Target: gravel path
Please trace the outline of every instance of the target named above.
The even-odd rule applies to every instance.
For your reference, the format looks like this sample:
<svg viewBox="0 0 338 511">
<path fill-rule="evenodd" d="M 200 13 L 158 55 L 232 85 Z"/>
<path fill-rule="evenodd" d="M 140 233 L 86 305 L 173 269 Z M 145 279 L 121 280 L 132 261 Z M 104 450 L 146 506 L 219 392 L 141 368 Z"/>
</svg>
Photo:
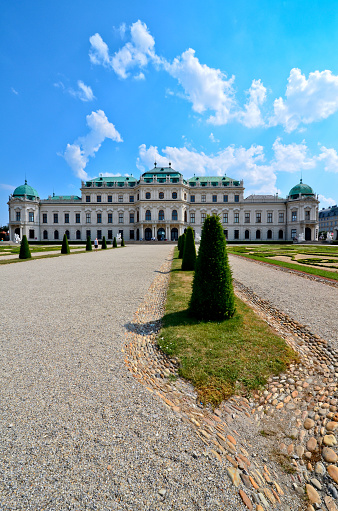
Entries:
<svg viewBox="0 0 338 511">
<path fill-rule="evenodd" d="M 0 266 L 1 287 L 0 306 L 2 321 L 0 336 L 0 507 L 1 511 L 26 510 L 220 510 L 242 510 L 243 506 L 219 463 L 201 455 L 205 446 L 193 434 L 192 430 L 179 417 L 132 377 L 126 368 L 122 351 L 125 341 L 126 325 L 132 318 L 162 263 L 169 254 L 170 247 L 140 245 L 112 251 L 102 251 Z"/>
<path fill-rule="evenodd" d="M 287 314 L 292 318 L 306 326 L 314 333 L 327 340 L 338 350 L 338 323 L 337 319 L 338 301 L 338 289 L 291 273 L 283 272 L 275 268 L 229 254 L 229 259 L 233 273 L 233 278 L 251 289 L 260 297 L 270 302 L 273 306 Z"/>
</svg>

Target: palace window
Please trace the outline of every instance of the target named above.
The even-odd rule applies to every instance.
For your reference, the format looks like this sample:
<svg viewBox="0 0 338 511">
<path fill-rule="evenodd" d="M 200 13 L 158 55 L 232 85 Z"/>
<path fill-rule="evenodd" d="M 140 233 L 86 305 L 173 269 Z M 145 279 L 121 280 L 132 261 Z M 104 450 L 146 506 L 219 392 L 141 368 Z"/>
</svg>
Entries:
<svg viewBox="0 0 338 511">
<path fill-rule="evenodd" d="M 121 203 L 123 202 L 123 195 L 119 195 L 118 198 L 118 202 Z"/>
<path fill-rule="evenodd" d="M 121 211 L 121 213 L 119 213 L 119 223 L 122 224 L 124 223 L 124 215 Z"/>
<path fill-rule="evenodd" d="M 152 220 L 151 219 L 151 212 L 150 210 L 146 210 L 145 216 L 145 220 L 148 221 Z"/>
<path fill-rule="evenodd" d="M 44 240 L 48 240 L 48 232 L 49 231 L 45 230 L 43 232 L 43 238 Z"/>
<path fill-rule="evenodd" d="M 272 223 L 273 221 L 273 214 L 272 212 L 268 212 L 267 215 L 267 223 Z"/>
<path fill-rule="evenodd" d="M 108 238 L 109 240 L 113 239 L 113 231 L 112 230 L 108 230 Z"/>
<path fill-rule="evenodd" d="M 112 213 L 108 213 L 108 223 L 112 223 L 113 219 L 113 217 Z"/>
<path fill-rule="evenodd" d="M 58 223 L 58 214 L 56 213 L 54 213 L 53 216 L 54 223 Z"/>
<path fill-rule="evenodd" d="M 130 195 L 129 197 L 129 201 L 130 203 L 134 203 L 134 195 Z"/>
<path fill-rule="evenodd" d="M 145 197 L 148 201 L 151 197 L 151 196 L 150 192 L 146 192 Z"/>
<path fill-rule="evenodd" d="M 261 231 L 260 230 L 256 230 L 256 239 L 261 239 Z"/>
<path fill-rule="evenodd" d="M 206 217 L 206 213 L 202 212 L 201 215 L 201 222 L 203 223 L 205 221 Z"/>
<path fill-rule="evenodd" d="M 195 213 L 190 213 L 190 223 L 195 223 Z"/>
<path fill-rule="evenodd" d="M 81 240 L 81 232 L 82 231 L 78 230 L 76 232 L 76 238 L 77 240 Z"/>
<path fill-rule="evenodd" d="M 29 212 L 29 222 L 34 222 L 34 212 Z"/>
<path fill-rule="evenodd" d="M 279 223 L 284 223 L 284 214 L 285 213 L 281 212 L 280 211 L 278 219 Z"/>
<path fill-rule="evenodd" d="M 88 194 L 86 197 L 86 202 L 89 203 L 90 201 L 90 197 Z"/>
<path fill-rule="evenodd" d="M 177 210 L 173 210 L 172 213 L 172 220 L 177 221 L 178 217 Z"/>
<path fill-rule="evenodd" d="M 250 230 L 245 230 L 245 239 L 249 239 L 250 234 L 249 231 Z"/>
<path fill-rule="evenodd" d="M 68 240 L 70 237 L 70 233 L 68 229 L 67 231 L 66 229 L 65 234 Z"/>
<path fill-rule="evenodd" d="M 237 212 L 235 213 L 234 214 L 234 223 L 239 223 L 239 213 Z"/>
<path fill-rule="evenodd" d="M 134 230 L 130 230 L 129 233 L 130 233 L 129 236 L 130 240 L 134 240 Z"/>
<path fill-rule="evenodd" d="M 292 220 L 291 218 L 292 222 L 298 221 L 297 220 L 297 211 L 292 211 Z"/>
<path fill-rule="evenodd" d="M 161 192 L 159 194 L 159 199 L 164 199 L 164 194 L 165 193 Z"/>
<path fill-rule="evenodd" d="M 130 217 L 129 223 L 134 223 L 134 213 L 130 213 L 129 217 Z"/>
<path fill-rule="evenodd" d="M 22 212 L 18 211 L 16 213 L 16 220 L 17 222 L 21 221 L 21 213 Z M 47 215 L 46 216 L 47 218 Z"/>
<path fill-rule="evenodd" d="M 112 195 L 108 195 L 108 203 L 112 203 Z"/>
<path fill-rule="evenodd" d="M 172 195 L 172 199 L 177 199 L 177 192 L 173 192 Z"/>
<path fill-rule="evenodd" d="M 234 230 L 234 239 L 238 240 L 239 238 L 239 230 L 235 229 L 237 230 Z"/>
<path fill-rule="evenodd" d="M 239 202 L 239 195 L 235 195 L 234 197 L 234 201 L 237 202 Z"/>
<path fill-rule="evenodd" d="M 69 213 L 65 213 L 64 221 L 65 223 L 69 223 Z"/>
<path fill-rule="evenodd" d="M 261 223 L 261 213 L 259 212 L 260 213 L 256 213 L 256 223 Z"/>
<path fill-rule="evenodd" d="M 97 198 L 97 202 L 100 203 L 101 203 L 101 195 L 98 195 Z"/>
<path fill-rule="evenodd" d="M 272 239 L 272 231 L 270 228 L 267 232 L 267 239 Z"/>
<path fill-rule="evenodd" d="M 30 229 L 29 232 L 29 237 L 30 239 L 34 239 L 35 235 L 35 233 L 34 229 Z"/>
<path fill-rule="evenodd" d="M 310 221 L 310 211 L 305 211 L 305 219 L 306 221 Z"/>
<path fill-rule="evenodd" d="M 213 195 L 212 198 L 212 202 L 215 202 L 213 203 L 217 202 L 217 195 Z"/>
<path fill-rule="evenodd" d="M 54 239 L 57 240 L 59 239 L 59 232 L 60 231 L 56 230 L 54 232 Z"/>
<path fill-rule="evenodd" d="M 206 195 L 202 195 L 201 198 L 201 202 L 206 202 Z"/>
<path fill-rule="evenodd" d="M 223 195 L 223 202 L 228 202 L 228 195 Z"/>
<path fill-rule="evenodd" d="M 45 223 L 46 225 L 47 221 L 47 213 L 43 213 L 43 223 Z"/>
<path fill-rule="evenodd" d="M 76 213 L 76 223 L 80 223 L 80 213 Z"/>
<path fill-rule="evenodd" d="M 190 198 L 190 202 L 194 203 L 195 201 L 195 195 L 191 195 Z"/>
<path fill-rule="evenodd" d="M 159 221 L 163 221 L 164 219 L 164 212 L 165 211 L 161 210 L 159 212 Z"/>
<path fill-rule="evenodd" d="M 223 223 L 228 223 L 228 213 L 223 213 Z"/>
<path fill-rule="evenodd" d="M 245 223 L 250 223 L 250 212 L 246 212 L 245 215 L 245 220 L 244 218 Z"/>
<path fill-rule="evenodd" d="M 89 238 L 87 237 L 91 238 L 91 230 L 86 230 L 86 238 Z"/>
<path fill-rule="evenodd" d="M 91 223 L 91 215 L 90 213 L 86 213 L 86 223 L 88 223 L 86 224 Z"/>
<path fill-rule="evenodd" d="M 97 237 L 98 239 L 102 239 L 102 231 L 101 230 L 97 230 Z"/>
<path fill-rule="evenodd" d="M 97 213 L 97 223 L 102 223 L 102 215 L 101 213 Z"/>
<path fill-rule="evenodd" d="M 228 239 L 228 230 L 224 230 L 223 232 L 226 239 Z"/>
</svg>

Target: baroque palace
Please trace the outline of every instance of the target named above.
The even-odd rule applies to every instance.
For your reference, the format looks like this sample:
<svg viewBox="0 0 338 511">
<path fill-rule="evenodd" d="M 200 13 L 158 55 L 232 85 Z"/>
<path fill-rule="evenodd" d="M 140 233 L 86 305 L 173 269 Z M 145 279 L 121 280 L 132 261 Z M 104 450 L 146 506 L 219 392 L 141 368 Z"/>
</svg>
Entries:
<svg viewBox="0 0 338 511">
<path fill-rule="evenodd" d="M 15 233 L 21 238 L 25 234 L 29 240 L 46 241 L 62 240 L 64 233 L 72 240 L 85 241 L 87 237 L 111 240 L 120 234 L 125 240 L 167 240 L 176 241 L 189 224 L 193 227 L 196 239 L 200 237 L 204 220 L 207 215 L 217 214 L 221 220 L 226 238 L 230 241 L 279 241 L 296 239 L 314 241 L 318 239 L 318 200 L 311 187 L 301 182 L 292 188 L 286 199 L 275 195 L 250 195 L 244 199 L 244 184 L 227 176 L 215 177 L 193 177 L 187 180 L 170 166 L 160 169 L 155 163 L 154 168 L 142 174 L 139 180 L 133 177 L 100 177 L 82 182 L 81 196 L 50 196 L 46 199 L 40 199 L 36 190 L 26 183 L 17 187 L 9 198 L 9 219 L 10 239 L 14 241 Z"/>
</svg>

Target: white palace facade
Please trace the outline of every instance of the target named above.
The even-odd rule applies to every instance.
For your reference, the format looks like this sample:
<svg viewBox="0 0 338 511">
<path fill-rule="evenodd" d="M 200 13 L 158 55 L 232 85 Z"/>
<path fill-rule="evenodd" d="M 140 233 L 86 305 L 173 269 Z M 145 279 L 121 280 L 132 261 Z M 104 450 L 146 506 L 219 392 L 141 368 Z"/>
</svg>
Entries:
<svg viewBox="0 0 338 511">
<path fill-rule="evenodd" d="M 247 242 L 280 241 L 298 239 L 312 241 L 318 240 L 318 200 L 311 187 L 301 182 L 291 189 L 286 199 L 275 195 L 250 195 L 244 199 L 244 184 L 227 176 L 213 177 L 195 177 L 185 180 L 181 174 L 173 169 L 170 163 L 168 167 L 160 168 L 155 165 L 153 169 L 145 172 L 139 179 L 132 177 L 100 177 L 82 182 L 81 196 L 51 196 L 41 200 L 36 190 L 26 183 L 17 187 L 9 198 L 9 233 L 12 241 L 17 233 L 21 239 L 25 234 L 29 241 L 59 241 L 66 234 L 70 241 L 85 241 L 87 237 L 110 240 L 119 234 L 127 241 L 149 240 L 154 239 L 176 241 L 188 225 L 193 228 L 197 240 L 201 234 L 203 223 L 207 215 L 219 215 L 227 240 Z"/>
</svg>

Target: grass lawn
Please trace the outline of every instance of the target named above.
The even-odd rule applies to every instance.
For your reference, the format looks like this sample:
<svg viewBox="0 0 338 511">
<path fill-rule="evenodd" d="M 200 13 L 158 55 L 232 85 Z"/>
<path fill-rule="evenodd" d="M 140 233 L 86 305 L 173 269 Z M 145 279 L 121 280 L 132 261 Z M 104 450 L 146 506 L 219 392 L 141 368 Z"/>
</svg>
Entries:
<svg viewBox="0 0 338 511">
<path fill-rule="evenodd" d="M 335 280 L 338 280 L 338 245 L 321 246 L 303 245 L 249 245 L 245 246 L 227 245 L 229 253 L 240 255 L 255 260 L 271 263 L 280 266 Z M 274 258 L 280 256 L 287 257 L 289 261 L 281 261 Z M 325 270 L 325 265 L 331 267 L 334 271 Z M 301 255 L 306 257 L 297 262 L 297 258 Z"/>
<path fill-rule="evenodd" d="M 168 355 L 177 357 L 180 361 L 179 374 L 193 383 L 203 404 L 210 403 L 215 406 L 234 393 L 241 393 L 245 395 L 265 384 L 269 376 L 283 372 L 291 362 L 298 360 L 298 355 L 264 322 L 246 305 L 236 298 L 237 310 L 233 318 L 222 322 L 202 322 L 190 317 L 187 310 L 191 291 L 193 272 L 181 272 L 181 262 L 176 248 L 168 291 L 165 315 L 163 319 L 163 327 L 158 337 L 159 346 Z"/>
</svg>

